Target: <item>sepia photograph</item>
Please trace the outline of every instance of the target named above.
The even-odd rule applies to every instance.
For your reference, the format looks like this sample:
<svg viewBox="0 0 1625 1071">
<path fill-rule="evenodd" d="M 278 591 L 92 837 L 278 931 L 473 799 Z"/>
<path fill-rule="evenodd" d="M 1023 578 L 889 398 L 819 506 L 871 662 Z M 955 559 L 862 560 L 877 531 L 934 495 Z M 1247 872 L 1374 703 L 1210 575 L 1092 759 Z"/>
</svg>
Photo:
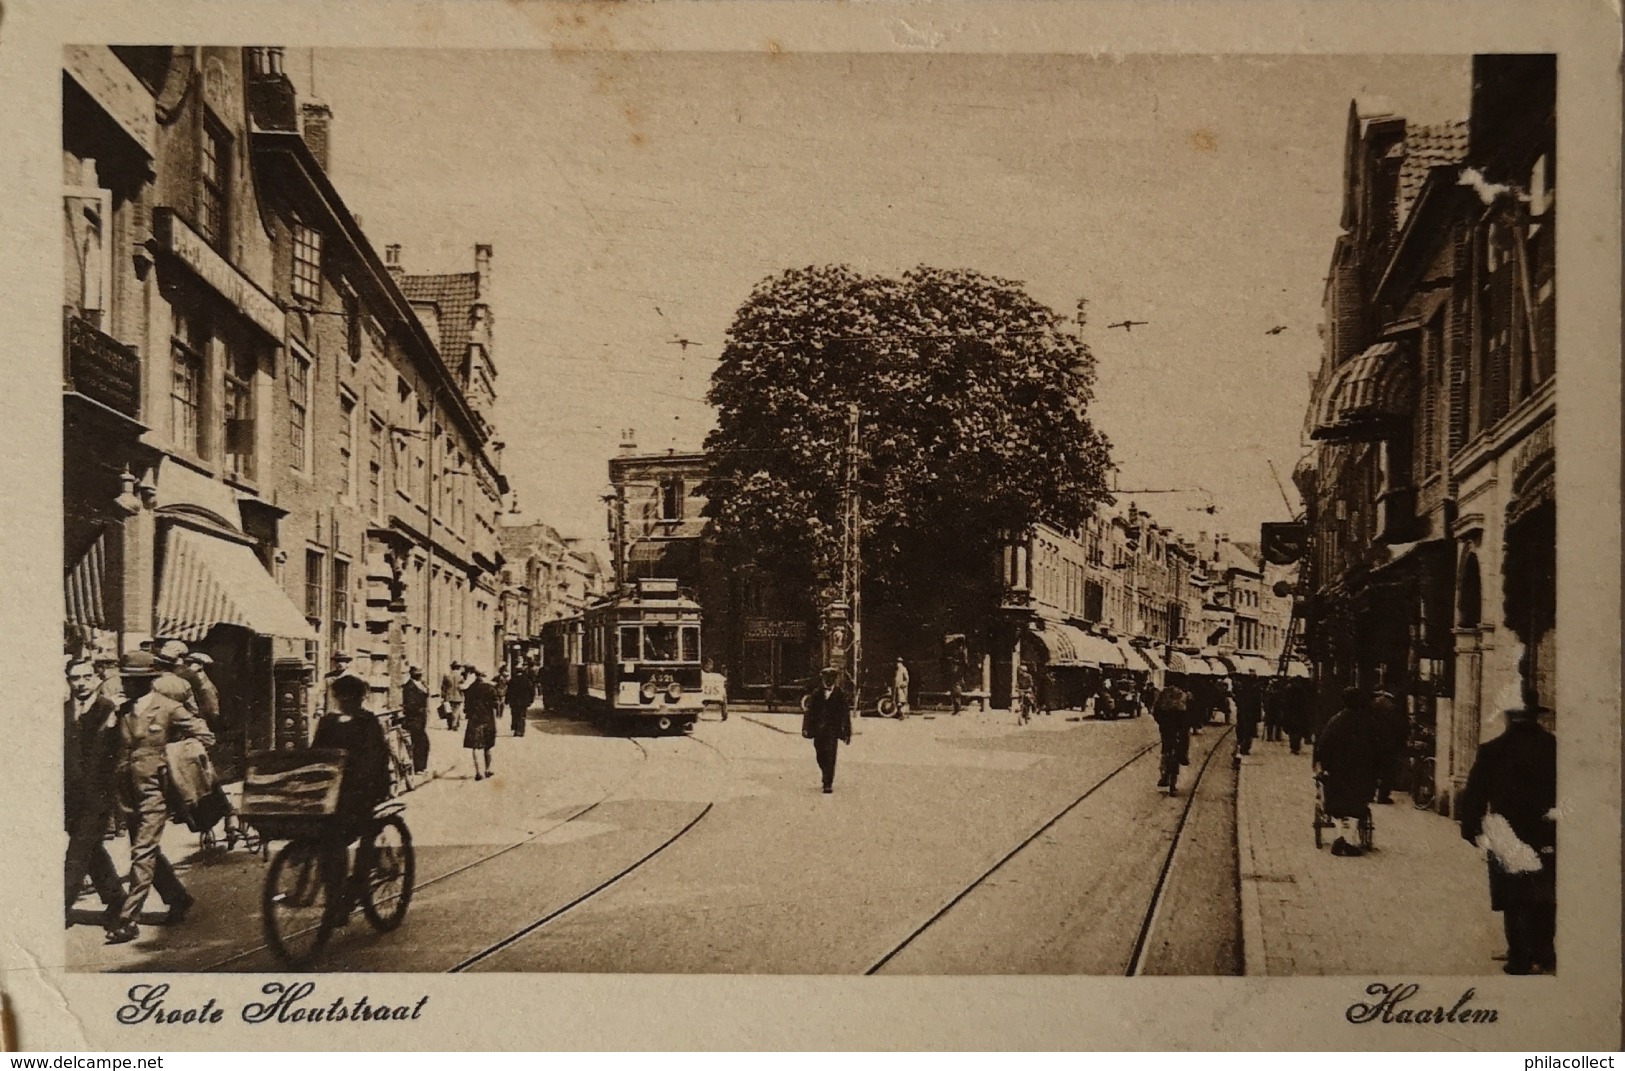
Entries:
<svg viewBox="0 0 1625 1071">
<path fill-rule="evenodd" d="M 260 993 L 242 1023 L 436 1016 L 429 974 L 496 975 L 515 993 L 571 976 L 842 980 L 845 986 L 1093 978 L 1170 999 L 1152 980 L 1320 981 L 1328 1022 L 1450 1024 L 1433 1040 L 1373 1034 L 1379 1048 L 1460 1043 L 1590 977 L 1619 920 L 1594 933 L 1573 904 L 1618 905 L 1618 790 L 1618 613 L 1567 599 L 1571 583 L 1617 589 L 1618 565 L 1570 516 L 1618 521 L 1616 462 L 1558 432 L 1558 391 L 1618 392 L 1616 317 L 1576 353 L 1557 311 L 1571 256 L 1618 257 L 1618 215 L 1559 216 L 1558 177 L 1570 183 L 1569 58 L 1558 45 L 1319 49 L 952 48 L 930 22 L 890 21 L 895 48 L 618 44 L 613 13 L 557 14 L 552 45 L 318 33 L 270 17 L 203 35 L 184 22 L 98 36 L 82 18 L 49 56 L 60 202 L 60 454 L 33 473 L 61 525 L 59 602 L 8 608 L 62 648 L 29 669 L 63 704 L 60 806 L 51 779 L 20 828 L 63 865 L 63 928 L 39 939 L 49 969 L 97 983 L 97 1021 L 150 1025 L 194 995 Z"/>
</svg>

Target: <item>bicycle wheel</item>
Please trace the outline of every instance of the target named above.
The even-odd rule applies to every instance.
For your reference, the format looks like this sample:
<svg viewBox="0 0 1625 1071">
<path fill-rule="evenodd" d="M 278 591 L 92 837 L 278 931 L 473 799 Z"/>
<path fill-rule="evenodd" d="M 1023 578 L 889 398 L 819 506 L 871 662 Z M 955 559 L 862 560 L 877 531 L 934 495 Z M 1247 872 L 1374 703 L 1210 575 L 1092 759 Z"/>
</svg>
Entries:
<svg viewBox="0 0 1625 1071">
<path fill-rule="evenodd" d="M 1374 821 L 1369 809 L 1361 816 L 1358 823 L 1358 832 L 1361 850 L 1368 852 L 1372 850 L 1374 845 Z"/>
<path fill-rule="evenodd" d="M 320 846 L 314 839 L 292 840 L 278 851 L 267 874 L 262 890 L 262 924 L 266 942 L 277 956 L 290 966 L 301 966 L 315 956 L 327 942 L 332 930 L 329 903 L 331 884 L 326 874 Z"/>
<path fill-rule="evenodd" d="M 415 858 L 408 828 L 399 816 L 393 815 L 378 823 L 374 829 L 368 854 L 370 858 L 369 872 L 362 890 L 362 909 L 368 921 L 380 932 L 393 931 L 403 920 L 412 896 L 415 874 Z"/>
<path fill-rule="evenodd" d="M 1435 801 L 1435 760 L 1431 757 L 1423 759 L 1414 766 L 1411 790 L 1414 806 L 1418 809 L 1430 809 Z"/>
</svg>

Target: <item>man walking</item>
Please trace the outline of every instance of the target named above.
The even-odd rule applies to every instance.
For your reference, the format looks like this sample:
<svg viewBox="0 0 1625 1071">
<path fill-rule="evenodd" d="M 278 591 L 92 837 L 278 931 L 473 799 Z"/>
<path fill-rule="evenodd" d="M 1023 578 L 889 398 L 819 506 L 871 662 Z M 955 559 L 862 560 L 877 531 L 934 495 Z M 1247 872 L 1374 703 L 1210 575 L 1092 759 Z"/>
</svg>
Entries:
<svg viewBox="0 0 1625 1071">
<path fill-rule="evenodd" d="M 1158 726 L 1162 755 L 1166 759 L 1171 756 L 1179 765 L 1189 765 L 1188 746 L 1190 726 L 1189 695 L 1175 684 L 1167 684 L 1158 694 L 1152 714 Z M 1167 788 L 1169 784 L 1169 764 L 1165 761 L 1160 766 L 1159 788 Z"/>
<path fill-rule="evenodd" d="M 164 788 L 167 771 L 167 743 L 193 737 L 206 747 L 215 741 L 207 726 L 180 700 L 155 690 L 161 679 L 155 659 L 149 652 L 138 651 L 127 654 L 120 663 L 127 700 L 119 716 L 120 749 L 115 779 L 127 813 L 126 822 L 131 838 L 131 864 L 128 893 L 121 908 L 119 925 L 108 935 L 108 943 L 125 943 L 140 935 L 136 920 L 153 886 L 169 909 L 168 923 L 181 923 L 194 902 L 181 883 L 160 848 L 160 838 L 169 813 Z"/>
<path fill-rule="evenodd" d="M 1395 697 L 1384 688 L 1379 687 L 1373 698 L 1371 710 L 1381 748 L 1379 763 L 1376 804 L 1393 804 L 1392 792 L 1399 775 L 1400 766 L 1408 735 L 1408 720 Z"/>
<path fill-rule="evenodd" d="M 402 720 L 411 744 L 414 772 L 419 773 L 426 771 L 430 745 L 427 729 L 429 692 L 424 682 L 422 669 L 413 665 L 408 672 L 408 677 L 402 688 Z"/>
<path fill-rule="evenodd" d="M 803 721 L 802 736 L 813 741 L 817 760 L 822 776 L 822 791 L 827 794 L 832 793 L 837 758 L 838 742 L 850 744 L 852 729 L 849 699 L 838 685 L 839 670 L 833 667 L 825 667 L 821 674 L 821 684 L 809 698 Z"/>
<path fill-rule="evenodd" d="M 1263 714 L 1259 679 L 1253 675 L 1237 681 L 1234 691 L 1237 742 L 1234 764 L 1239 769 L 1241 757 L 1249 755 L 1252 744 L 1257 734 L 1257 729 Z"/>
<path fill-rule="evenodd" d="M 1481 746 L 1456 806 L 1463 838 L 1487 850 L 1492 910 L 1501 911 L 1508 947 L 1504 973 L 1520 975 L 1555 971 L 1556 742 L 1554 736 L 1538 724 L 1539 707 L 1531 696 L 1514 696 L 1505 705 L 1506 731 Z"/>
<path fill-rule="evenodd" d="M 65 705 L 64 732 L 64 797 L 66 828 L 69 837 L 64 866 L 66 910 L 71 911 L 88 873 L 104 906 L 104 925 L 111 934 L 118 926 L 119 913 L 124 901 L 124 890 L 118 871 L 107 851 L 104 838 L 115 805 L 114 778 L 119 749 L 118 710 L 116 699 L 98 692 L 99 683 L 90 659 L 80 658 L 69 661 L 66 672 L 70 695 Z"/>
<path fill-rule="evenodd" d="M 529 671 L 521 665 L 513 674 L 509 681 L 504 700 L 509 710 L 512 734 L 516 737 L 524 737 L 527 726 L 527 714 L 535 698 L 535 686 Z"/>
<path fill-rule="evenodd" d="M 453 660 L 440 682 L 440 713 L 448 728 L 454 730 L 459 726 L 462 714 L 464 682 L 460 663 Z"/>
</svg>

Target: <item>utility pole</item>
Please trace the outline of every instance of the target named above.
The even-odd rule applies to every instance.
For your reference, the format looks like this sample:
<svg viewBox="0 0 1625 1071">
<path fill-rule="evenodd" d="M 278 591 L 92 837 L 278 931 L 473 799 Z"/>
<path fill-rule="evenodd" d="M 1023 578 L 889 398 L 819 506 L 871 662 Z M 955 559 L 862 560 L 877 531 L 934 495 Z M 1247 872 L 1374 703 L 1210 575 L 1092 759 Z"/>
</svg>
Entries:
<svg viewBox="0 0 1625 1071">
<path fill-rule="evenodd" d="M 856 704 L 861 660 L 861 568 L 860 545 L 861 500 L 857 487 L 860 435 L 860 411 L 858 405 L 854 403 L 849 406 L 849 433 L 845 477 L 843 488 L 847 552 L 843 570 L 844 595 L 850 607 L 852 622 L 852 653 L 853 699 Z"/>
</svg>

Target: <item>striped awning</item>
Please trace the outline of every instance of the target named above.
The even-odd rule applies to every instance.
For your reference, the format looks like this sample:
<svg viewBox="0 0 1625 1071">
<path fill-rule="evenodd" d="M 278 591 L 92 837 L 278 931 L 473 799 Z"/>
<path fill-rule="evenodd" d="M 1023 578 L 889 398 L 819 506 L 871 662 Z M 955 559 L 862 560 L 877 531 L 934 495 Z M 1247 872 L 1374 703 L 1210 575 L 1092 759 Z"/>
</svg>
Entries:
<svg viewBox="0 0 1625 1071">
<path fill-rule="evenodd" d="M 1050 665 L 1056 667 L 1120 667 L 1124 665 L 1121 653 L 1112 642 L 1073 626 L 1047 620 L 1041 629 L 1030 629 L 1029 634 L 1038 640 L 1049 654 Z"/>
<path fill-rule="evenodd" d="M 1202 656 L 1208 665 L 1211 674 L 1218 677 L 1226 677 L 1230 676 L 1230 668 L 1221 660 L 1216 656 Z"/>
<path fill-rule="evenodd" d="M 316 634 L 297 607 L 279 587 L 248 546 L 175 525 L 169 529 L 165 561 L 157 601 L 157 634 L 192 641 L 200 639 L 216 624 L 237 625 L 261 634 L 305 641 L 317 640 Z"/>
<path fill-rule="evenodd" d="M 1166 672 L 1170 667 L 1161 657 L 1156 648 L 1151 646 L 1137 646 L 1133 648 L 1137 655 L 1154 670 L 1160 672 Z"/>
<path fill-rule="evenodd" d="M 1143 672 L 1146 668 L 1145 662 L 1126 639 L 1120 638 L 1114 642 L 1123 660 L 1123 667 L 1136 672 Z"/>
<path fill-rule="evenodd" d="M 70 624 L 88 628 L 109 629 L 109 625 L 104 594 L 106 577 L 106 535 L 104 531 L 65 575 L 65 620 Z"/>
<path fill-rule="evenodd" d="M 1397 343 L 1385 342 L 1370 347 L 1334 370 L 1315 394 L 1311 439 L 1334 441 L 1363 441 L 1383 438 L 1394 423 L 1409 414 L 1414 394 L 1414 369 Z"/>
<path fill-rule="evenodd" d="M 1180 674 L 1208 676 L 1212 675 L 1212 670 L 1206 660 L 1197 655 L 1171 650 L 1166 661 L 1169 671 Z"/>
</svg>

